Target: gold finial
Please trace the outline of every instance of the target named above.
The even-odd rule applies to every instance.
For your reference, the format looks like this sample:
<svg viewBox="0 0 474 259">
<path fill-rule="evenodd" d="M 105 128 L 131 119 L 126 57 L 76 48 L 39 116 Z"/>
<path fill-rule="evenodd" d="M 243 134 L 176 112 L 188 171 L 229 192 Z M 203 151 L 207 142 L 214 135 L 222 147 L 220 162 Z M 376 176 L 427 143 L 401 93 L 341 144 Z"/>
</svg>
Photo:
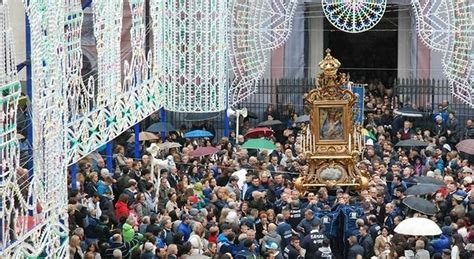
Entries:
<svg viewBox="0 0 474 259">
<path fill-rule="evenodd" d="M 329 76 L 336 75 L 339 67 L 340 67 L 341 63 L 335 58 L 332 57 L 330 53 L 331 53 L 331 50 L 329 48 L 325 50 L 326 54 L 325 58 L 319 63 L 319 66 L 325 75 Z"/>
</svg>

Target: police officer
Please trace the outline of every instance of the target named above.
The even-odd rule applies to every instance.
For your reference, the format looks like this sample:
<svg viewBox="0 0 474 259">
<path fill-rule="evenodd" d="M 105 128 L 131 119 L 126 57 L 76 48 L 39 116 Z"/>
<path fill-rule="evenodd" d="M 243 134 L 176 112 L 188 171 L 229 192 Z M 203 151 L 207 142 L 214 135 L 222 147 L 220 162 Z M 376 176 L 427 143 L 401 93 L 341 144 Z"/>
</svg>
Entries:
<svg viewBox="0 0 474 259">
<path fill-rule="evenodd" d="M 299 200 L 292 200 L 288 207 L 290 214 L 290 219 L 289 217 L 288 222 L 292 227 L 294 229 L 296 229 L 298 225 L 301 221 L 303 217 L 303 212 L 301 208 L 300 209 L 300 204 Z"/>
<path fill-rule="evenodd" d="M 286 247 L 290 242 L 291 238 L 293 235 L 292 229 L 291 225 L 286 222 L 283 215 L 282 214 L 278 214 L 277 217 L 277 232 L 281 237 L 282 238 L 281 243 L 281 247 Z"/>
<path fill-rule="evenodd" d="M 303 259 L 303 257 L 301 255 L 301 250 L 300 241 L 298 236 L 294 235 L 292 237 L 289 245 L 285 247 L 285 248 L 283 251 L 283 257 L 286 259 Z"/>
<path fill-rule="evenodd" d="M 381 228 L 377 222 L 377 219 L 375 215 L 371 215 L 368 217 L 369 227 L 369 233 L 370 235 L 373 239 L 377 237 L 377 236 L 381 234 Z"/>
<path fill-rule="evenodd" d="M 304 237 L 302 241 L 301 247 L 305 249 L 306 249 L 305 259 L 310 259 L 315 258 L 319 248 L 323 245 L 323 241 L 326 239 L 325 235 L 319 232 L 319 228 L 320 224 L 318 220 L 317 222 L 313 222 L 312 227 L 312 229 L 309 234 Z"/>
</svg>

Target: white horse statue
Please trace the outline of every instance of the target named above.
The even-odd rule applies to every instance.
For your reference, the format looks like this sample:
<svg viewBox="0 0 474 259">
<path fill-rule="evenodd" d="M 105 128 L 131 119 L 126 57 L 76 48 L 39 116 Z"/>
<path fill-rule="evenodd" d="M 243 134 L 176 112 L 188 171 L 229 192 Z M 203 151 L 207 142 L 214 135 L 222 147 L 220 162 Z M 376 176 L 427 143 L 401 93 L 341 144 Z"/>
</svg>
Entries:
<svg viewBox="0 0 474 259">
<path fill-rule="evenodd" d="M 155 158 L 160 152 L 160 148 L 156 143 L 152 143 L 146 150 L 151 156 L 150 160 L 151 162 L 151 167 L 150 169 L 156 189 L 156 191 L 158 191 L 160 187 L 161 179 L 160 181 L 161 175 L 161 169 L 165 169 L 172 170 L 170 169 L 176 166 L 173 156 L 169 155 L 167 157 L 165 160 Z M 154 172 L 156 167 L 158 167 L 158 171 L 157 178 L 158 180 L 155 179 L 155 174 Z"/>
</svg>

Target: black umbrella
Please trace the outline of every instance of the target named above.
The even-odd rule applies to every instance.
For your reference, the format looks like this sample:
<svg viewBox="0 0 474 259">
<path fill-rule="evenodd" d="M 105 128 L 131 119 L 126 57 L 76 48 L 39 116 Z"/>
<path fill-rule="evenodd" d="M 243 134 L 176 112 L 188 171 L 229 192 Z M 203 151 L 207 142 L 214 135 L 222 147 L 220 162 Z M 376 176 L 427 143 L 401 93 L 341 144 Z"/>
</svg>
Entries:
<svg viewBox="0 0 474 259">
<path fill-rule="evenodd" d="M 408 196 L 410 197 L 406 197 L 403 201 L 403 205 L 404 204 L 411 209 L 422 213 L 428 215 L 432 215 L 436 214 L 438 210 L 435 206 L 434 204 L 427 200 L 422 198 L 413 196 Z"/>
<path fill-rule="evenodd" d="M 283 124 L 280 120 L 269 120 L 261 122 L 258 125 L 258 127 L 268 127 L 275 126 Z"/>
<path fill-rule="evenodd" d="M 445 185 L 443 181 L 435 178 L 433 177 L 425 176 L 415 177 L 415 181 L 420 184 L 429 184 L 443 186 Z"/>
<path fill-rule="evenodd" d="M 395 146 L 398 147 L 426 147 L 430 144 L 427 142 L 416 140 L 408 139 L 410 140 L 403 140 L 398 142 Z"/>
<path fill-rule="evenodd" d="M 400 109 L 396 109 L 395 108 L 394 113 L 400 115 L 407 117 L 419 118 L 423 117 L 423 113 L 416 110 L 412 108 L 408 107 L 405 107 Z"/>
<path fill-rule="evenodd" d="M 219 112 L 209 112 L 207 113 L 187 113 L 184 119 L 186 121 L 204 121 L 212 119 L 218 116 L 219 114 Z"/>
<path fill-rule="evenodd" d="M 149 126 L 145 131 L 157 133 L 162 132 L 167 132 L 174 131 L 176 130 L 173 125 L 167 122 L 158 122 Z"/>
<path fill-rule="evenodd" d="M 258 117 L 256 113 L 252 112 L 247 110 L 247 118 L 252 119 L 258 119 Z"/>
<path fill-rule="evenodd" d="M 304 115 L 297 117 L 295 121 L 295 123 L 305 123 L 310 121 L 310 116 L 308 115 Z"/>
<path fill-rule="evenodd" d="M 417 184 L 419 185 L 415 185 L 407 189 L 405 192 L 406 195 L 421 195 L 430 194 L 434 193 L 439 190 L 442 186 L 434 184 Z"/>
</svg>

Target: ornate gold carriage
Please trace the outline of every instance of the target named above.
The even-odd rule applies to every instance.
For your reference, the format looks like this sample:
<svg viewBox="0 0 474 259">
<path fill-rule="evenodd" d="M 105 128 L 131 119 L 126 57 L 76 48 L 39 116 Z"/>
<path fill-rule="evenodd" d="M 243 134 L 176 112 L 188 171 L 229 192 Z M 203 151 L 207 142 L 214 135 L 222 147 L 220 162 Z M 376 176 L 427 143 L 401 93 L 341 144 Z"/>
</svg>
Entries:
<svg viewBox="0 0 474 259">
<path fill-rule="evenodd" d="M 359 150 L 363 149 L 363 142 L 360 133 L 360 127 L 353 125 L 353 107 L 356 103 L 357 99 L 356 95 L 344 87 L 347 81 L 346 74 L 337 72 L 341 63 L 330 55 L 330 50 L 326 50 L 326 56 L 319 64 L 322 71 L 318 78 L 318 86 L 305 95 L 305 103 L 311 108 L 310 115 L 310 123 L 301 130 L 300 143 L 309 164 L 308 172 L 300 176 L 297 181 L 297 187 L 304 190 L 320 186 L 354 186 L 360 188 L 366 188 L 369 178 L 365 172 L 359 172 L 356 165 L 360 156 Z"/>
</svg>

